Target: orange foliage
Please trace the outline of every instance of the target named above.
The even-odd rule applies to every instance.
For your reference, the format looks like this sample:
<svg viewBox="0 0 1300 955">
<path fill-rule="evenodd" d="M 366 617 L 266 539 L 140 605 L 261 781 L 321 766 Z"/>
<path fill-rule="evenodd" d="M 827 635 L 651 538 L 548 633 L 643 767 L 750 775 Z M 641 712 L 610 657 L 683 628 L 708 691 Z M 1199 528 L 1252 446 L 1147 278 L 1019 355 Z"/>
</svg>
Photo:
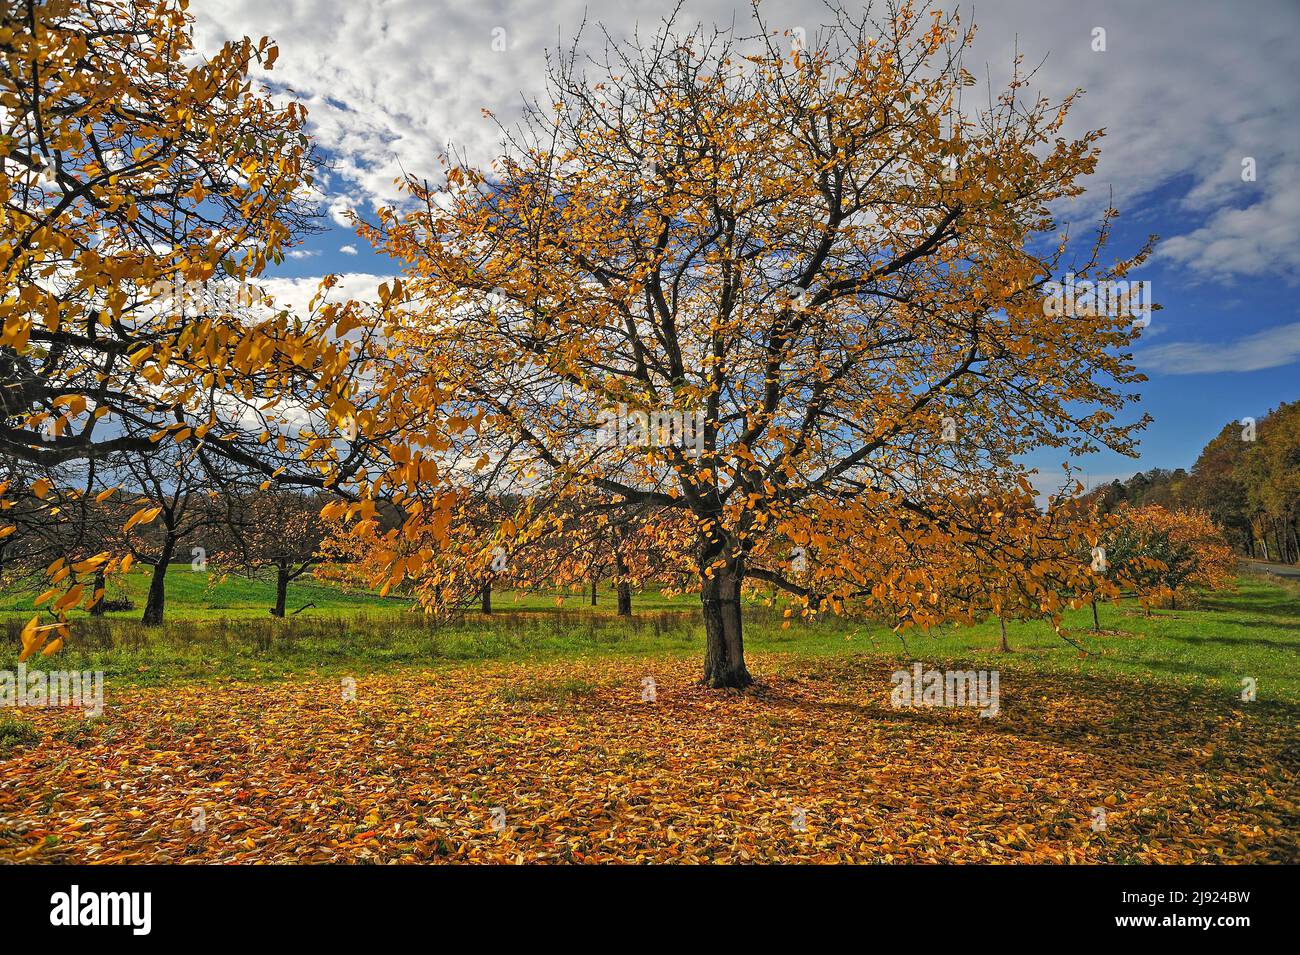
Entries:
<svg viewBox="0 0 1300 955">
<path fill-rule="evenodd" d="M 1016 575 L 1031 602 L 1052 613 L 1062 603 L 1051 580 L 1076 556 L 1059 547 L 1050 562 L 1026 519 L 990 521 L 988 500 L 1029 494 L 1020 455 L 1034 447 L 1131 452 L 1141 425 L 1114 421 L 1138 376 L 1123 350 L 1136 334 L 1130 317 L 1049 309 L 1043 284 L 1067 265 L 1064 242 L 1046 256 L 1030 249 L 1056 227 L 1047 205 L 1082 192 L 1079 180 L 1096 166 L 1098 132 L 1070 141 L 1060 135 L 1071 102 L 1025 101 L 1020 76 L 978 117 L 958 115 L 955 98 L 973 80 L 957 63 L 969 35 L 956 19 L 902 8 L 879 29 L 845 15 L 811 48 L 792 52 L 781 34 L 676 37 L 613 52 L 627 67 L 595 79 L 561 55 L 551 76 L 552 108 L 531 110 L 490 173 L 448 160 L 444 184 L 410 180 L 414 211 L 386 210 L 364 230 L 379 247 L 408 263 L 388 339 L 404 359 L 393 364 L 403 395 L 441 389 L 451 418 L 466 423 L 440 476 L 459 495 L 491 472 L 495 493 L 515 495 L 519 512 L 487 536 L 513 554 L 567 526 L 573 502 L 602 501 L 664 515 L 665 548 L 687 559 L 706 611 L 706 683 L 745 686 L 739 592 L 759 580 L 837 610 L 865 600 L 907 624 L 970 617 L 992 603 L 959 583 L 970 572 Z M 401 542 L 432 517 L 424 499 L 378 557 L 377 581 L 429 578 L 428 594 L 458 568 L 412 559 Z M 1086 260 L 1068 267 L 1091 280 L 1123 277 L 1146 257 L 1099 265 L 1112 210 Z M 790 546 L 825 552 L 809 588 L 786 563 Z M 451 521 L 450 538 L 468 534 L 479 556 L 487 543 L 477 526 Z"/>
</svg>

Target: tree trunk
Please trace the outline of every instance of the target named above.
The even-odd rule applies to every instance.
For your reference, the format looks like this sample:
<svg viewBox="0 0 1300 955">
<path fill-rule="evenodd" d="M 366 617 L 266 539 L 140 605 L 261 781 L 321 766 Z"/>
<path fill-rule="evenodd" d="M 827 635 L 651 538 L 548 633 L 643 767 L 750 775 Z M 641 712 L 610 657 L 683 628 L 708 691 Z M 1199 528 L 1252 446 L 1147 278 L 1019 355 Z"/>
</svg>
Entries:
<svg viewBox="0 0 1300 955">
<path fill-rule="evenodd" d="M 1091 606 L 1094 625 L 1093 630 L 1097 633 L 1100 629 L 1099 624 L 1097 603 L 1096 600 L 1091 600 Z"/>
<path fill-rule="evenodd" d="M 481 590 L 481 612 L 484 614 L 492 614 L 492 601 L 491 603 L 492 588 L 490 580 L 483 583 Z"/>
<path fill-rule="evenodd" d="M 617 616 L 628 616 L 632 615 L 630 583 L 626 582 L 627 567 L 620 549 L 616 546 L 614 556 L 614 567 L 616 578 L 620 582 L 616 585 L 617 601 Z"/>
<path fill-rule="evenodd" d="M 709 537 L 702 546 L 700 564 L 703 580 L 702 597 L 706 644 L 703 684 L 711 688 L 744 688 L 753 682 L 744 662 L 740 595 L 743 578 L 743 565 L 739 560 L 727 554 L 727 544 L 721 540 Z"/>
<path fill-rule="evenodd" d="M 99 617 L 104 615 L 105 611 L 106 593 L 106 577 L 102 568 L 96 571 L 92 587 L 92 593 L 100 595 L 89 611 L 91 616 Z"/>
<path fill-rule="evenodd" d="M 165 600 L 165 577 L 175 550 L 176 539 L 168 537 L 165 541 L 158 560 L 153 567 L 152 577 L 142 621 L 146 625 L 161 625 L 163 621 Z"/>
<path fill-rule="evenodd" d="M 287 590 L 289 579 L 289 569 L 287 564 L 281 564 L 277 566 L 276 593 L 276 600 L 272 615 L 280 619 L 285 617 L 287 598 Z"/>
<path fill-rule="evenodd" d="M 593 577 L 591 581 L 591 590 L 590 603 L 592 607 L 597 606 L 597 580 Z"/>
<path fill-rule="evenodd" d="M 999 618 L 1001 633 L 1001 637 L 999 651 L 1005 653 L 1010 653 L 1011 651 L 1007 638 L 1006 624 L 1004 618 Z"/>
</svg>

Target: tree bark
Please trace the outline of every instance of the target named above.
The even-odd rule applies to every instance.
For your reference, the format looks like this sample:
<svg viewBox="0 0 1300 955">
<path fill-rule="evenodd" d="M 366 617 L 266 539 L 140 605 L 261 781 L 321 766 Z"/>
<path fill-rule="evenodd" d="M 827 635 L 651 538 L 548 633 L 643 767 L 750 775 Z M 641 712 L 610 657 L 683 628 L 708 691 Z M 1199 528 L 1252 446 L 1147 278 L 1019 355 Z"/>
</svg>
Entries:
<svg viewBox="0 0 1300 955">
<path fill-rule="evenodd" d="M 481 612 L 484 614 L 492 614 L 492 603 L 491 601 L 492 589 L 490 580 L 483 583 L 481 590 Z"/>
<path fill-rule="evenodd" d="M 1005 653 L 1010 653 L 1011 651 L 1007 638 L 1006 624 L 1004 618 L 999 618 L 1001 633 L 1001 637 L 999 651 Z"/>
<path fill-rule="evenodd" d="M 711 538 L 706 540 L 701 549 L 702 598 L 706 640 L 705 665 L 702 683 L 711 688 L 745 688 L 753 682 L 744 662 L 740 593 L 743 580 L 743 563 L 728 553 L 725 541 Z"/>
<path fill-rule="evenodd" d="M 617 616 L 630 616 L 632 612 L 630 583 L 626 582 L 627 567 L 620 549 L 615 547 L 614 564 L 615 574 L 619 582 L 616 586 L 617 600 Z"/>
<path fill-rule="evenodd" d="M 89 611 L 91 616 L 99 617 L 104 615 L 105 611 L 105 604 L 107 599 L 106 590 L 106 577 L 103 569 L 98 569 L 95 574 L 92 586 L 92 593 L 100 595 Z"/>
<path fill-rule="evenodd" d="M 175 550 L 176 539 L 168 537 L 165 541 L 157 561 L 154 565 L 148 597 L 141 622 L 146 625 L 161 625 L 164 617 L 165 597 L 165 577 Z"/>
<path fill-rule="evenodd" d="M 597 606 L 597 580 L 593 577 L 591 581 L 591 586 L 590 603 L 592 607 Z"/>
<path fill-rule="evenodd" d="M 1091 603 L 1092 614 L 1094 623 L 1093 631 L 1097 633 L 1100 629 L 1099 624 L 1097 603 L 1095 599 Z"/>
<path fill-rule="evenodd" d="M 280 619 L 285 617 L 287 598 L 287 588 L 289 580 L 289 567 L 285 564 L 278 564 L 277 568 L 276 591 L 276 600 L 272 615 Z"/>
</svg>

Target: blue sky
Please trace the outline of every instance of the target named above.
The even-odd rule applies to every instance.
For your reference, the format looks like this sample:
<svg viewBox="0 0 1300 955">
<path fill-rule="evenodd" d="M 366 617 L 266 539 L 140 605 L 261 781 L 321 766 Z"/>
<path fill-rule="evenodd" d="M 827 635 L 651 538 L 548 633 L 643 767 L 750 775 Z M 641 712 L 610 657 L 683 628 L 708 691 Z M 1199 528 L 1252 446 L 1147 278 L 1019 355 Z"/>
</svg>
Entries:
<svg viewBox="0 0 1300 955">
<path fill-rule="evenodd" d="M 1092 484 L 1155 467 L 1190 468 L 1205 443 L 1228 422 L 1248 416 L 1258 419 L 1282 401 L 1300 400 L 1300 293 L 1296 272 L 1218 275 L 1198 270 L 1164 253 L 1164 243 L 1157 243 L 1157 255 L 1134 276 L 1152 282 L 1153 297 L 1161 306 L 1135 348 L 1137 366 L 1150 380 L 1135 388 L 1143 398 L 1129 406 L 1130 413 L 1148 412 L 1155 420 L 1142 437 L 1140 462 L 1107 452 L 1082 460 Z M 1199 227 L 1204 218 L 1184 208 L 1187 183 L 1173 181 L 1133 201 L 1114 230 L 1110 251 L 1124 254 L 1139 246 L 1149 234 L 1179 236 Z M 1060 471 L 1060 454 L 1045 451 L 1029 459 L 1045 473 Z M 1297 183 L 1243 184 L 1242 206 L 1250 204 L 1250 189 L 1298 189 Z"/>
<path fill-rule="evenodd" d="M 1103 453 L 1083 463 L 1093 483 L 1154 467 L 1190 467 L 1204 443 L 1228 421 L 1262 415 L 1282 401 L 1300 399 L 1300 4 L 1293 0 L 1153 0 L 1080 4 L 1072 0 L 1004 0 L 975 6 L 979 30 L 970 67 L 1005 81 L 1015 49 L 1040 66 L 1032 87 L 1055 98 L 1079 86 L 1086 90 L 1066 132 L 1105 127 L 1101 161 L 1085 196 L 1060 213 L 1080 236 L 1111 198 L 1122 213 L 1109 248 L 1116 257 L 1133 251 L 1153 232 L 1162 237 L 1155 256 L 1134 278 L 1149 280 L 1161 306 L 1137 350 L 1139 368 L 1150 376 L 1131 412 L 1153 414 L 1138 461 Z M 451 144 L 483 163 L 493 156 L 493 128 L 480 117 L 485 106 L 508 121 L 524 93 L 537 92 L 545 50 L 583 21 L 600 21 L 616 33 L 652 29 L 672 5 L 641 0 L 554 0 L 546 5 L 495 0 L 282 0 L 199 0 L 194 6 L 201 45 L 244 35 L 272 35 L 282 50 L 272 79 L 307 105 L 313 135 L 335 162 L 322 194 L 328 228 L 273 271 L 268 286 L 285 301 L 306 301 L 322 274 L 342 273 L 341 292 L 363 295 L 397 270 L 341 224 L 349 208 L 365 214 L 398 198 L 392 181 L 402 170 L 433 173 L 438 154 Z M 807 0 L 766 0 L 761 7 L 770 27 L 815 29 L 823 7 Z M 700 0 L 686 5 L 686 17 L 712 23 L 748 16 L 748 2 Z M 1060 453 L 1043 453 L 1030 460 L 1044 472 L 1044 485 L 1061 469 Z M 1242 161 L 1254 159 L 1255 181 L 1243 180 Z"/>
</svg>

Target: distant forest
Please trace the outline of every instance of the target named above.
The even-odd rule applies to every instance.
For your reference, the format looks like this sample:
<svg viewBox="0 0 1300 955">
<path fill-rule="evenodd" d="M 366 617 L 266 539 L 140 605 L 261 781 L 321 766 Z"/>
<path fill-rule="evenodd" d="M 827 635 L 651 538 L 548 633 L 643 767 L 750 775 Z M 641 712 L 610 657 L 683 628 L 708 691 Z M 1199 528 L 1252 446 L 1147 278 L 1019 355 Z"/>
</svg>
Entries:
<svg viewBox="0 0 1300 955">
<path fill-rule="evenodd" d="M 1190 471 L 1158 468 L 1092 490 L 1089 495 L 1107 512 L 1127 503 L 1134 505 L 1156 504 L 1172 510 L 1204 510 L 1222 528 L 1232 546 L 1241 553 L 1262 559 L 1287 563 L 1300 563 L 1300 401 L 1284 403 L 1257 421 L 1248 418 L 1227 424 L 1203 449 Z"/>
</svg>

